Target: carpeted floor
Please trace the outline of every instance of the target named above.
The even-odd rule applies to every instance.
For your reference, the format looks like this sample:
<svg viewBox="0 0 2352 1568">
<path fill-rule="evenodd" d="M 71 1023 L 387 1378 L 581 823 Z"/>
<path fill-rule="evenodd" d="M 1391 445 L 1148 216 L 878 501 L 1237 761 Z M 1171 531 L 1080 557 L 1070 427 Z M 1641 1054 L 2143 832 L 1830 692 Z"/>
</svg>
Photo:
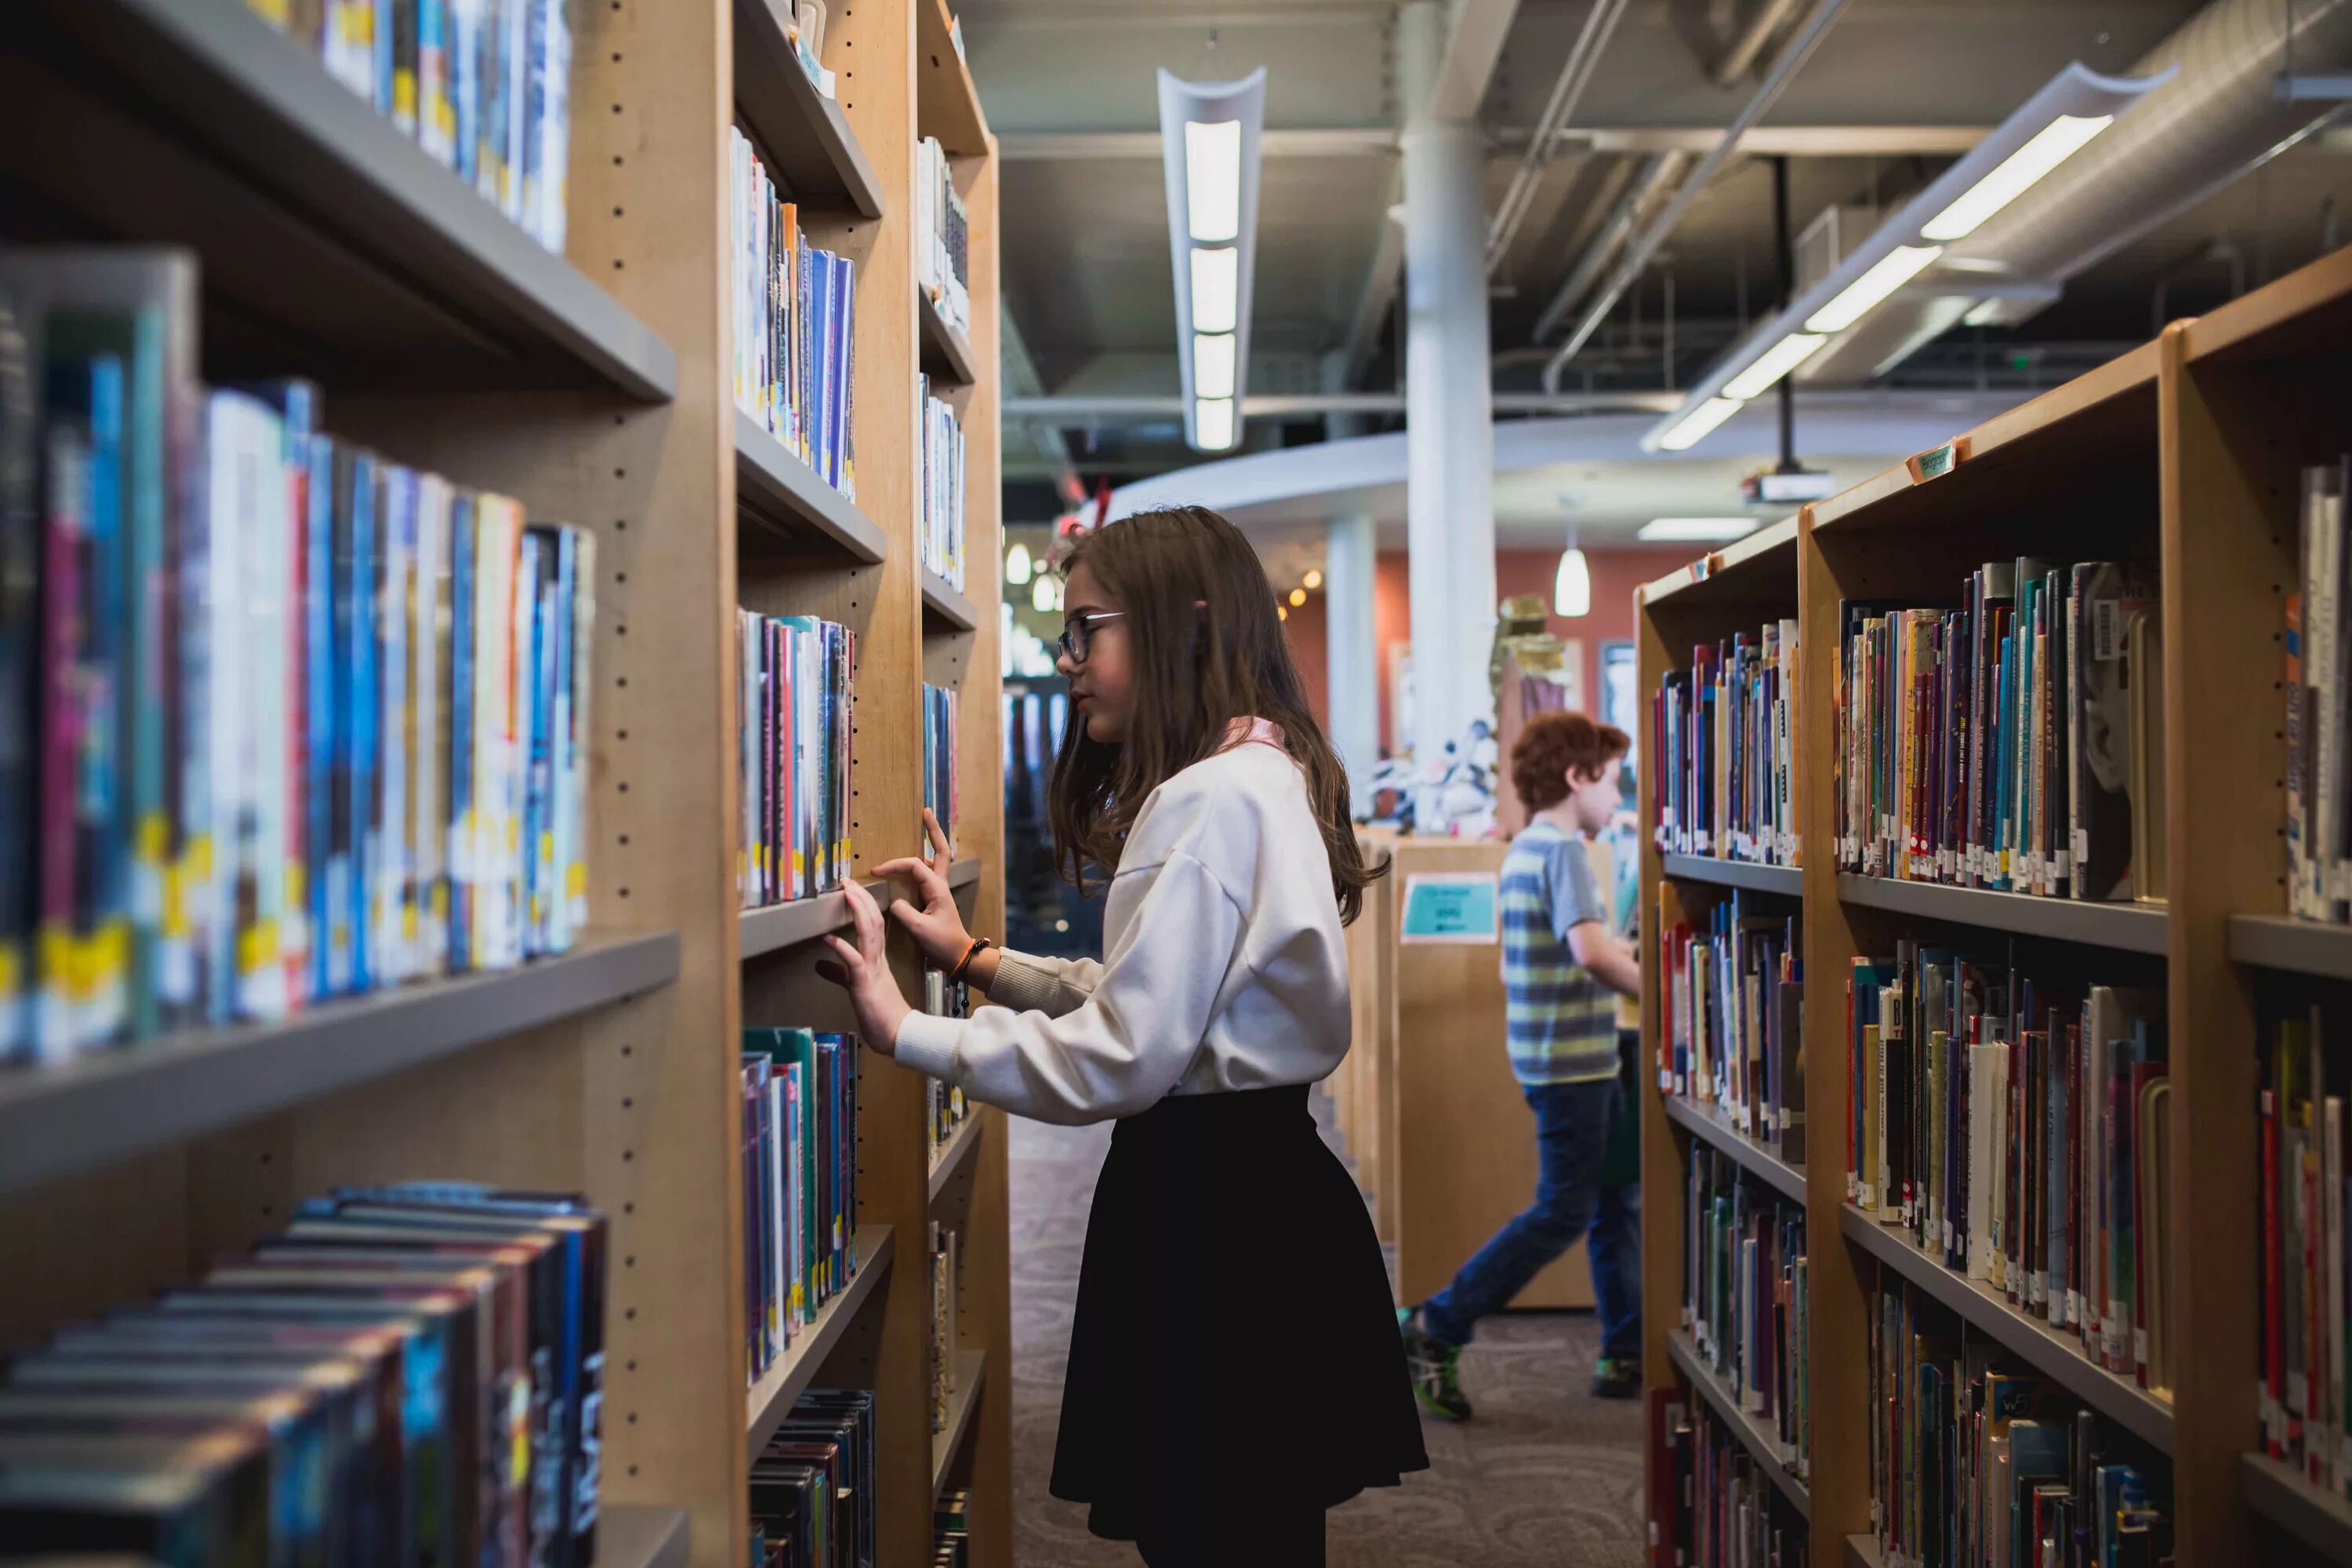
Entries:
<svg viewBox="0 0 2352 1568">
<path fill-rule="evenodd" d="M 1589 1314 L 1515 1314 L 1486 1324 L 1464 1360 L 1464 1384 L 1479 1414 L 1469 1425 L 1425 1424 L 1432 1469 L 1408 1477 L 1401 1489 L 1368 1493 L 1330 1514 L 1330 1568 L 1637 1568 L 1642 1557 L 1639 1404 L 1595 1401 L 1586 1393 L 1598 1344 L 1597 1327 Z M 1083 1509 L 1052 1498 L 1047 1491 L 1074 1301 L 1093 1185 L 1109 1138 L 1109 1126 L 1071 1130 L 1013 1119 L 1011 1147 L 1016 1548 L 1019 1568 L 1137 1568 L 1132 1548 L 1089 1536 Z"/>
</svg>

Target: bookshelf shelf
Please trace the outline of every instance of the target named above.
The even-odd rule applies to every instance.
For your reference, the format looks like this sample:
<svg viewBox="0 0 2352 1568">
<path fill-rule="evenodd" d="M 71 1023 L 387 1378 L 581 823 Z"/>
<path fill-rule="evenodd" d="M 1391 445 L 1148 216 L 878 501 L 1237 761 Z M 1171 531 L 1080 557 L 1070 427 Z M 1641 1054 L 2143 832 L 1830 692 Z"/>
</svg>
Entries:
<svg viewBox="0 0 2352 1568">
<path fill-rule="evenodd" d="M 2162 905 L 2096 903 L 1843 873 L 1835 880 L 1843 902 L 1913 916 L 2104 948 L 2163 956 L 2168 952 L 2168 913 Z"/>
<path fill-rule="evenodd" d="M 884 533 L 867 516 L 838 490 L 824 483 L 808 465 L 739 408 L 734 413 L 738 505 L 747 521 L 790 553 L 814 553 L 845 557 L 854 563 L 880 563 L 887 551 Z"/>
<path fill-rule="evenodd" d="M 679 938 L 667 932 L 588 942 L 576 951 L 507 971 L 422 983 L 323 1005 L 278 1024 L 190 1032 L 61 1064 L 0 1074 L 0 1194 L 19 1191 L 189 1139 L 602 1006 L 675 981 L 679 972 Z"/>
<path fill-rule="evenodd" d="M 739 912 L 739 957 L 747 960 L 814 941 L 825 934 L 845 929 L 852 922 L 845 891 L 837 890 Z M 975 856 L 950 863 L 949 883 L 953 889 L 977 886 L 982 875 L 982 862 Z M 887 908 L 894 890 L 887 881 L 876 879 L 863 884 Z"/>
<path fill-rule="evenodd" d="M 980 1142 L 982 1119 L 975 1109 L 957 1129 L 946 1144 L 934 1150 L 930 1164 L 929 1186 L 930 1202 L 936 1207 L 941 1195 L 965 1165 Z"/>
<path fill-rule="evenodd" d="M 1883 1568 L 1883 1562 L 1875 1538 L 1866 1534 L 1854 1534 L 1844 1537 L 1845 1568 Z"/>
<path fill-rule="evenodd" d="M 1748 600 L 1777 586 L 1785 595 L 1793 580 L 1800 519 L 1793 516 L 1755 530 L 1748 535 L 1643 585 L 1643 603 L 1654 606 L 1675 602 L 1675 609 L 1703 601 L 1735 598 Z"/>
<path fill-rule="evenodd" d="M 981 878 L 982 863 L 976 858 L 965 858 L 951 862 L 948 879 L 951 888 L 959 889 L 977 886 Z"/>
<path fill-rule="evenodd" d="M 2352 928 L 2280 916 L 2235 915 L 2229 921 L 2229 955 L 2234 962 L 2269 970 L 2339 980 L 2352 980 Z"/>
<path fill-rule="evenodd" d="M 1759 1142 L 1739 1131 L 1719 1107 L 1679 1095 L 1664 1097 L 1666 1119 L 1717 1149 L 1786 1197 L 1801 1206 L 1807 1201 L 1806 1172 L 1782 1159 L 1774 1146 Z"/>
<path fill-rule="evenodd" d="M 944 1493 L 957 1457 L 970 1430 L 987 1368 L 985 1351 L 972 1347 L 959 1348 L 955 1355 L 956 1386 L 950 1395 L 946 1426 L 932 1435 L 932 1498 L 935 1502 Z"/>
<path fill-rule="evenodd" d="M 600 1508 L 597 1523 L 597 1562 L 600 1568 L 685 1568 L 688 1561 L 689 1531 L 688 1516 L 680 1510 L 621 1505 Z"/>
<path fill-rule="evenodd" d="M 790 1412 L 840 1343 L 857 1317 L 876 1297 L 876 1286 L 889 1273 L 894 1257 L 895 1231 L 890 1226 L 861 1225 L 856 1239 L 861 1266 L 848 1285 L 820 1309 L 814 1321 L 802 1329 L 782 1357 L 747 1392 L 748 1448 L 756 1453 Z"/>
<path fill-rule="evenodd" d="M 2273 1521 L 2336 1563 L 2352 1563 L 2352 1503 L 2339 1496 L 2332 1496 L 2287 1466 L 2259 1452 L 2242 1455 L 2242 1476 L 2246 1503 L 2253 1512 Z"/>
<path fill-rule="evenodd" d="M 945 319 L 934 302 L 918 287 L 917 312 L 921 327 L 922 362 L 936 376 L 969 385 L 977 380 L 971 351 L 966 335 Z"/>
<path fill-rule="evenodd" d="M 1846 1237 L 1979 1330 L 2164 1455 L 2172 1453 L 2174 1425 L 2172 1405 L 2130 1381 L 2087 1360 L 2074 1338 L 2015 1310 L 1997 1290 L 1952 1270 L 1913 1245 L 1901 1231 L 1877 1224 L 1850 1205 L 1841 1205 L 1841 1225 Z"/>
<path fill-rule="evenodd" d="M 734 93 L 738 111 L 793 200 L 813 207 L 853 212 L 868 218 L 882 218 L 886 210 L 877 176 L 838 103 L 821 93 L 801 65 L 785 30 L 790 0 L 734 0 Z"/>
<path fill-rule="evenodd" d="M 1678 1329 L 1670 1331 L 1666 1342 L 1674 1364 L 1741 1441 L 1799 1515 L 1810 1523 L 1812 1509 L 1809 1487 L 1796 1470 L 1798 1457 L 1794 1449 L 1780 1441 L 1775 1431 L 1741 1407 L 1727 1385 L 1702 1362 L 1687 1331 Z"/>
<path fill-rule="evenodd" d="M 992 151 L 992 142 L 972 79 L 956 46 L 945 0 L 913 0 L 917 21 L 916 52 L 918 80 L 917 122 L 919 133 L 938 138 L 950 154 L 980 156 Z"/>
<path fill-rule="evenodd" d="M 201 255 L 205 289 L 251 329 L 214 333 L 216 358 L 285 370 L 288 357 L 331 388 L 607 386 L 639 403 L 667 403 L 677 390 L 677 357 L 672 347 L 564 258 L 548 251 L 237 0 L 41 0 L 0 76 L 0 156 L 6 171 L 106 235 L 191 246 Z M 93 87 L 82 68 L 93 60 L 107 80 Z M 89 159 L 103 159 L 103 177 L 89 176 Z M 71 143 L 77 158 L 45 155 Z"/>
<path fill-rule="evenodd" d="M 1791 897 L 1802 896 L 1802 868 L 1769 866 L 1696 855 L 1666 854 L 1661 857 L 1665 876 L 1685 880 Z"/>
<path fill-rule="evenodd" d="M 976 627 L 978 613 L 970 600 L 929 569 L 923 568 L 921 588 L 924 613 L 927 622 L 938 623 L 953 631 L 969 632 Z"/>
</svg>

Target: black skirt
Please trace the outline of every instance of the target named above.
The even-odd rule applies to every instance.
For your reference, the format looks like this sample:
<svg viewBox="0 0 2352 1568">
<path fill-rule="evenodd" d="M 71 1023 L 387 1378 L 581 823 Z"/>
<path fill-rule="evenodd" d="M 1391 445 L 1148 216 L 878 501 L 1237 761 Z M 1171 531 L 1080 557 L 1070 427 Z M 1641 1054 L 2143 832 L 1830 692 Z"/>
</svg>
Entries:
<svg viewBox="0 0 2352 1568">
<path fill-rule="evenodd" d="M 1244 1528 L 1255 1518 L 1327 1508 L 1428 1465 L 1379 1244 L 1360 1193 L 1318 1134 L 1303 1086 L 1172 1097 L 1118 1123 L 1089 1217 L 1051 1489 L 1056 1497 L 1088 1503 L 1095 1534 L 1129 1541 L 1176 1530 Z"/>
</svg>

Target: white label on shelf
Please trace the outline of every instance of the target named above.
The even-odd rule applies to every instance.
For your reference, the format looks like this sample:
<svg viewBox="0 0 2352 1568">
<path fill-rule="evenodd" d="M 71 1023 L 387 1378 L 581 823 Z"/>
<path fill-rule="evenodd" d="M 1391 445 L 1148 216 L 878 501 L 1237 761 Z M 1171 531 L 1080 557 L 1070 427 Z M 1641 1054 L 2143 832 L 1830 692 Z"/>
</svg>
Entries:
<svg viewBox="0 0 2352 1568">
<path fill-rule="evenodd" d="M 2086 829 L 2077 827 L 2073 830 L 2071 840 L 2072 861 L 2078 864 L 2088 861 L 2088 834 Z"/>
</svg>

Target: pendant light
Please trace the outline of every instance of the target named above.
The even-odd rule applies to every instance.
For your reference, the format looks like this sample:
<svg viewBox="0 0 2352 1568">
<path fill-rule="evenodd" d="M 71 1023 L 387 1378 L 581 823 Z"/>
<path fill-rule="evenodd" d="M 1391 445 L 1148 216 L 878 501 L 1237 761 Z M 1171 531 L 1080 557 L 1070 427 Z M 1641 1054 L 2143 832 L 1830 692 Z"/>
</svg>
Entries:
<svg viewBox="0 0 2352 1568">
<path fill-rule="evenodd" d="M 1591 580 L 1588 561 L 1578 544 L 1576 533 L 1572 530 L 1557 568 L 1553 608 L 1554 615 L 1563 618 L 1580 618 L 1589 615 L 1591 608 Z"/>
</svg>

